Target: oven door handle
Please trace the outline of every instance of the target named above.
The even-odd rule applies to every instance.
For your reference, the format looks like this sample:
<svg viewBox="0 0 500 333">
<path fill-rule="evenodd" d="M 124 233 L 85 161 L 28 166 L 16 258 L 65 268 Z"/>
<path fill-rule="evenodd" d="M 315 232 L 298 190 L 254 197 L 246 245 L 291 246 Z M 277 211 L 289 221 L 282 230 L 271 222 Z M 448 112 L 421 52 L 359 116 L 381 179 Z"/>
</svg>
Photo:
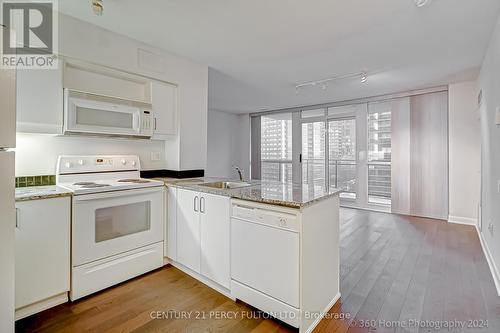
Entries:
<svg viewBox="0 0 500 333">
<path fill-rule="evenodd" d="M 103 199 L 111 199 L 127 197 L 138 195 L 151 194 L 156 193 L 160 193 L 164 191 L 164 186 L 156 186 L 158 187 L 135 189 L 112 191 L 102 193 L 84 194 L 80 195 L 76 195 L 72 198 L 76 202 L 96 200 Z"/>
</svg>

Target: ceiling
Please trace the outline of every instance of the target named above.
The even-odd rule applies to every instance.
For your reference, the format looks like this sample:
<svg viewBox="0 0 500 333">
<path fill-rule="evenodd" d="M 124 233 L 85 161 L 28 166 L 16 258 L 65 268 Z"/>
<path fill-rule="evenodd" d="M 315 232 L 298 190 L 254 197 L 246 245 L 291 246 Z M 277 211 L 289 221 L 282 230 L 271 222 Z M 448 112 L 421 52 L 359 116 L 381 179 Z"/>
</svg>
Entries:
<svg viewBox="0 0 500 333">
<path fill-rule="evenodd" d="M 209 108 L 236 113 L 242 113 L 330 102 L 429 87 L 476 78 L 500 9 L 500 0 L 434 0 L 425 7 L 417 8 L 412 0 L 209 0 L 104 0 L 104 14 L 100 17 L 93 15 L 89 0 L 65 0 L 59 2 L 60 11 L 83 20 L 186 57 L 209 66 Z M 368 81 L 362 84 L 358 77 L 330 82 L 325 90 L 317 86 L 300 89 L 297 93 L 295 87 L 299 83 L 365 71 L 369 73 Z"/>
</svg>

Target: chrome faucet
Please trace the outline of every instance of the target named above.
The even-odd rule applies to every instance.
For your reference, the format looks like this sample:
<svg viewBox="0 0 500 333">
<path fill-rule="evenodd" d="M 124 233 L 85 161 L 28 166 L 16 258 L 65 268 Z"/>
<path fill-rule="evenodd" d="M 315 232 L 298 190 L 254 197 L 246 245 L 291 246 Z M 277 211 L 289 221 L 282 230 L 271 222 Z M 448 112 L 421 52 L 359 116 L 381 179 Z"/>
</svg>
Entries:
<svg viewBox="0 0 500 333">
<path fill-rule="evenodd" d="M 243 181 L 243 174 L 242 176 L 243 171 L 244 170 L 242 170 L 237 166 L 233 166 L 234 168 L 238 173 L 240 181 Z"/>
</svg>

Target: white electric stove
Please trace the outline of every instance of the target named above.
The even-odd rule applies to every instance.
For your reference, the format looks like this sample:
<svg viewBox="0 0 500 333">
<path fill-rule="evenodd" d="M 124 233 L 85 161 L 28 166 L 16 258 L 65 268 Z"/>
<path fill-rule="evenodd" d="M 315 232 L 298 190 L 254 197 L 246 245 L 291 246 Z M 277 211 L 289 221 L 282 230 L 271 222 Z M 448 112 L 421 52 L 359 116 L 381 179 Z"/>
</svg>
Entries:
<svg viewBox="0 0 500 333">
<path fill-rule="evenodd" d="M 57 164 L 56 181 L 58 185 L 73 191 L 72 230 L 72 278 L 70 298 L 75 300 L 162 266 L 163 262 L 164 194 L 164 182 L 140 178 L 140 159 L 132 155 L 122 156 L 108 155 L 106 156 L 59 156 Z"/>
</svg>

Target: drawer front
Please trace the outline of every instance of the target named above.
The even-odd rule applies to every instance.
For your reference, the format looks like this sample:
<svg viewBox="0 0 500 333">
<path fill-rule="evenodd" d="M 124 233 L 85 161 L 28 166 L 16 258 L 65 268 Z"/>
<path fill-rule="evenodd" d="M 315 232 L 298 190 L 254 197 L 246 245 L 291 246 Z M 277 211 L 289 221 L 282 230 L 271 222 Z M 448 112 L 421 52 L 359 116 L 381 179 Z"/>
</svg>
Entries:
<svg viewBox="0 0 500 333">
<path fill-rule="evenodd" d="M 154 244 L 122 254 L 80 266 L 72 269 L 72 288 L 70 293 L 70 297 L 72 301 L 140 275 L 152 270 L 159 268 L 163 265 L 163 242 Z"/>
</svg>

